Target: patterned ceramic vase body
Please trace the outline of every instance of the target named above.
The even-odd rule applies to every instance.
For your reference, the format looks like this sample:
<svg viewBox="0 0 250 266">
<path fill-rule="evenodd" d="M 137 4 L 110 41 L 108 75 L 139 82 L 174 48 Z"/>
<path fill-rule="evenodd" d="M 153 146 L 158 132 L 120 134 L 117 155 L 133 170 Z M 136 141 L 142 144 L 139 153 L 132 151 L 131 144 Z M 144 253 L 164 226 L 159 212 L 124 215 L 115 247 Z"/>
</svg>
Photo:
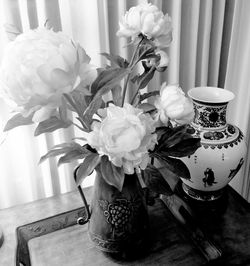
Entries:
<svg viewBox="0 0 250 266">
<path fill-rule="evenodd" d="M 130 175 L 126 175 L 123 188 L 121 192 L 117 190 L 114 186 L 108 185 L 103 178 L 100 170 L 96 169 L 97 174 L 96 175 L 91 206 L 91 217 L 89 223 L 89 236 L 97 248 L 103 251 L 113 253 L 120 253 L 126 255 L 130 255 L 144 248 L 146 241 L 148 225 L 148 216 L 145 198 L 136 174 Z"/>
<path fill-rule="evenodd" d="M 235 126 L 227 123 L 226 117 L 227 103 L 235 97 L 233 93 L 224 89 L 213 87 L 198 87 L 190 90 L 188 94 L 193 101 L 195 115 L 193 121 L 190 126 L 193 134 L 201 138 L 201 146 L 193 155 L 182 159 L 190 170 L 191 176 L 191 180 L 183 180 L 183 188 L 186 193 L 193 198 L 200 200 L 214 200 L 218 198 L 222 195 L 223 189 L 232 179 L 238 172 L 243 164 L 246 152 L 246 146 L 242 132 Z"/>
</svg>

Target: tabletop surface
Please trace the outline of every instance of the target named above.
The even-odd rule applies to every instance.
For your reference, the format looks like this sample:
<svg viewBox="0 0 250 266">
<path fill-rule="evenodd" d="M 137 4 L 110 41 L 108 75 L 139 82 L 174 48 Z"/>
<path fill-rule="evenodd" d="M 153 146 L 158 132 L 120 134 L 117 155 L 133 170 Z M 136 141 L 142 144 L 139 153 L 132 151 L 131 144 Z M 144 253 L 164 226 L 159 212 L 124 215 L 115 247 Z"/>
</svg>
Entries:
<svg viewBox="0 0 250 266">
<path fill-rule="evenodd" d="M 30 254 L 32 265 L 39 266 L 44 266 L 69 265 L 71 266 L 90 265 L 176 265 L 191 266 L 208 265 L 206 260 L 193 244 L 187 234 L 184 227 L 173 217 L 171 213 L 160 200 L 157 200 L 154 206 L 149 207 L 150 226 L 149 239 L 150 248 L 144 256 L 133 261 L 118 261 L 97 250 L 89 240 L 87 233 L 87 224 L 82 226 L 76 225 L 39 237 L 33 239 L 29 241 Z M 230 187 L 228 185 L 226 196 L 224 202 L 224 209 L 212 214 L 203 210 L 202 214 L 197 217 L 201 227 L 213 242 L 222 250 L 223 254 L 220 260 L 209 265 L 250 265 L 250 205 Z M 17 242 L 15 232 L 17 227 L 67 211 L 82 207 L 82 201 L 77 191 L 60 195 L 26 204 L 6 209 L 0 211 L 0 225 L 4 233 L 4 243 L 0 250 L 0 265 L 4 265 L 8 266 L 15 265 L 15 255 Z M 91 188 L 89 188 L 84 191 L 89 199 L 91 194 Z"/>
</svg>

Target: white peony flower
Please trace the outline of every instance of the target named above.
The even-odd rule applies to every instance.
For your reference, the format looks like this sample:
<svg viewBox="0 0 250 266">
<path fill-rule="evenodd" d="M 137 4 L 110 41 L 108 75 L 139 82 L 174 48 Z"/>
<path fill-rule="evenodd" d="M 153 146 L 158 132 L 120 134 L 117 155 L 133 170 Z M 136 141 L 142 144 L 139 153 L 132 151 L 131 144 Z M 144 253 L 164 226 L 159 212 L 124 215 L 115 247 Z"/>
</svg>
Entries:
<svg viewBox="0 0 250 266">
<path fill-rule="evenodd" d="M 9 43 L 5 52 L 0 71 L 0 93 L 4 98 L 16 106 L 15 111 L 19 112 L 25 117 L 33 114 L 33 121 L 38 122 L 42 121 L 50 117 L 58 106 L 61 104 L 61 98 L 63 93 L 68 93 L 75 89 L 80 82 L 84 85 L 89 85 L 97 75 L 96 69 L 89 64 L 90 59 L 82 48 L 74 45 L 71 39 L 61 32 L 55 32 L 42 27 L 35 30 L 31 30 L 22 34 L 18 35 L 15 41 Z"/>
<path fill-rule="evenodd" d="M 148 3 L 146 4 L 141 4 L 137 6 L 131 8 L 127 11 L 122 19 L 119 24 L 120 28 L 116 34 L 120 37 L 131 37 L 134 41 L 141 33 L 149 39 L 154 41 L 156 46 L 161 48 L 169 46 L 172 40 L 172 28 L 171 19 L 168 14 L 164 15 L 163 12 L 158 9 L 157 6 Z"/>
<path fill-rule="evenodd" d="M 164 82 L 161 87 L 160 94 L 161 95 L 156 98 L 154 105 L 155 103 L 155 106 L 158 110 L 158 114 L 159 118 L 163 124 L 167 124 L 169 120 L 170 119 L 175 121 L 180 124 L 183 124 L 191 122 L 193 118 L 194 114 L 192 102 L 186 97 L 184 92 L 182 90 L 178 85 L 171 85 L 167 86 Z"/>
<path fill-rule="evenodd" d="M 100 155 L 107 155 L 113 164 L 118 167 L 123 167 L 125 174 L 133 174 L 135 168 L 139 167 L 144 170 L 149 162 L 148 150 L 153 150 L 157 140 L 157 135 L 154 134 L 155 128 L 154 121 L 148 114 L 144 114 L 142 110 L 135 108 L 129 104 L 125 104 L 123 108 L 111 104 L 108 108 L 99 110 L 98 114 L 101 116 L 100 121 L 95 121 L 92 125 L 93 131 L 85 134 L 88 143 L 91 147 L 95 148 Z"/>
</svg>

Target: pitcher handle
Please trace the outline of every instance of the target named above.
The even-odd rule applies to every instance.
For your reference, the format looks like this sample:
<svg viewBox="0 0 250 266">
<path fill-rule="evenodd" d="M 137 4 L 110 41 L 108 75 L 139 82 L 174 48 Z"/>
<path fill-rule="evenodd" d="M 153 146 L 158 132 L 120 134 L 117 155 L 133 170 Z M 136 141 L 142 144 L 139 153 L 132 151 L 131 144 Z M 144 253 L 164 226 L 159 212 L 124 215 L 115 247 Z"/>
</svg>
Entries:
<svg viewBox="0 0 250 266">
<path fill-rule="evenodd" d="M 89 220 L 91 215 L 90 213 L 89 206 L 86 199 L 83 191 L 81 187 L 81 185 L 78 185 L 77 187 L 83 202 L 87 212 L 87 217 L 85 222 L 85 219 L 84 221 L 82 217 L 79 217 L 78 221 L 76 222 L 81 225 L 86 223 L 87 220 L 88 222 Z M 74 171 L 74 179 L 76 182 L 77 169 L 78 171 L 79 166 L 77 166 Z"/>
</svg>

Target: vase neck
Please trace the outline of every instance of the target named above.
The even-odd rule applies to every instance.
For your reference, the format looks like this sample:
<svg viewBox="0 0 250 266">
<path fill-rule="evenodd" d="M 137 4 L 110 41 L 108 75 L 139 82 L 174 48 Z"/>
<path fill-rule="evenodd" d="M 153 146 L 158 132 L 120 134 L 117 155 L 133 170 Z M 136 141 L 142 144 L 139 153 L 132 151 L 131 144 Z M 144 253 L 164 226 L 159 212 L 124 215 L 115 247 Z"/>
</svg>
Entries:
<svg viewBox="0 0 250 266">
<path fill-rule="evenodd" d="M 215 103 L 217 104 L 201 102 L 193 100 L 194 112 L 193 126 L 197 128 L 216 129 L 216 130 L 225 128 L 227 124 L 226 118 L 227 104 L 229 103 Z"/>
</svg>

